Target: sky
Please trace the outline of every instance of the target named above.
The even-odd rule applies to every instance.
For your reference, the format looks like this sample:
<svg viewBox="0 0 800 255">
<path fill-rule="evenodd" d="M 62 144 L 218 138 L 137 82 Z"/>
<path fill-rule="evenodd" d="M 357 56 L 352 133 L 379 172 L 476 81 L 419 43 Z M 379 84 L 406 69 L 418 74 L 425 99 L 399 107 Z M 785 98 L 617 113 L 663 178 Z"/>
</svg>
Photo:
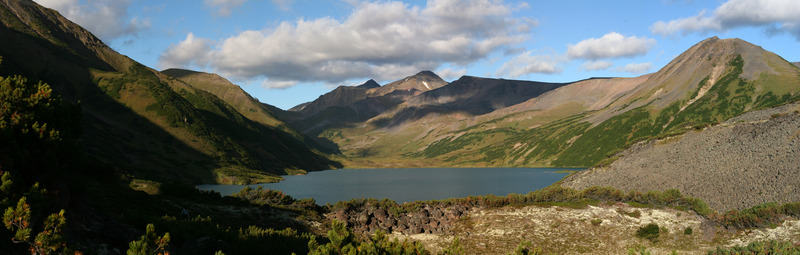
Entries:
<svg viewBox="0 0 800 255">
<path fill-rule="evenodd" d="M 549 82 L 568 82 L 594 77 L 633 77 L 657 71 L 693 45 L 709 37 L 739 38 L 760 46 L 790 61 L 800 61 L 800 0 L 687 0 L 551 1 L 479 0 L 378 1 L 343 0 L 33 0 L 41 5 L 51 8 L 90 31 L 115 50 L 153 69 L 181 68 L 220 74 L 263 102 L 285 109 L 313 100 L 336 87 L 359 85 L 372 78 L 382 85 L 429 69 L 449 82 L 464 75 Z"/>
</svg>

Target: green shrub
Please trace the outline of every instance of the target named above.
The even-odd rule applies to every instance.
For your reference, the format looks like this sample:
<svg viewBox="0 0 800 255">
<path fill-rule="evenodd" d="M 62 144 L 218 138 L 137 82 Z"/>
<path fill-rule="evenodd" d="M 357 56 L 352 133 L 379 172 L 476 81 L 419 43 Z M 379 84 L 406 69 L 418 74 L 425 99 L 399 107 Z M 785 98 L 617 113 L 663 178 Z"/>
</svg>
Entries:
<svg viewBox="0 0 800 255">
<path fill-rule="evenodd" d="M 596 226 L 601 224 L 604 221 L 601 219 L 593 219 L 590 221 L 592 225 Z"/>
<path fill-rule="evenodd" d="M 403 241 L 399 241 L 395 239 L 390 241 L 384 232 L 379 231 L 368 240 L 361 242 L 355 239 L 352 231 L 346 228 L 346 224 L 338 221 L 334 220 L 327 234 L 329 243 L 321 244 L 317 242 L 316 238 L 313 238 L 308 242 L 309 254 L 430 254 L 420 243 L 416 242 Z M 461 254 L 459 249 L 452 247 L 460 245 L 457 240 L 451 245 L 450 252 L 457 252 L 452 254 Z"/>
<path fill-rule="evenodd" d="M 651 241 L 655 241 L 659 236 L 660 229 L 658 225 L 655 223 L 651 223 L 646 225 L 639 228 L 636 233 L 636 236 L 647 239 Z"/>
<path fill-rule="evenodd" d="M 717 247 L 716 250 L 708 251 L 708 255 L 747 254 L 800 254 L 800 249 L 789 242 L 785 242 L 772 240 L 772 241 L 753 242 L 744 247 L 737 246 L 730 248 L 725 248 Z"/>
<path fill-rule="evenodd" d="M 630 212 L 626 211 L 625 209 L 619 208 L 616 211 L 621 214 L 624 215 L 635 218 L 640 218 L 641 216 L 641 211 L 639 210 L 634 210 Z"/>
<path fill-rule="evenodd" d="M 685 234 L 683 235 L 691 235 L 693 234 L 693 230 L 692 227 L 689 226 L 685 228 L 683 233 Z"/>
<path fill-rule="evenodd" d="M 146 231 L 145 235 L 142 235 L 138 241 L 133 241 L 129 243 L 129 248 L 127 251 L 127 255 L 138 255 L 161 254 L 169 254 L 167 247 L 170 241 L 169 233 L 166 233 L 162 236 L 157 236 L 154 225 L 149 223 L 146 227 Z"/>
<path fill-rule="evenodd" d="M 514 252 L 508 254 L 511 255 L 534 255 L 543 254 L 541 248 L 533 247 L 532 243 L 529 241 L 522 241 L 517 247 Z"/>
</svg>

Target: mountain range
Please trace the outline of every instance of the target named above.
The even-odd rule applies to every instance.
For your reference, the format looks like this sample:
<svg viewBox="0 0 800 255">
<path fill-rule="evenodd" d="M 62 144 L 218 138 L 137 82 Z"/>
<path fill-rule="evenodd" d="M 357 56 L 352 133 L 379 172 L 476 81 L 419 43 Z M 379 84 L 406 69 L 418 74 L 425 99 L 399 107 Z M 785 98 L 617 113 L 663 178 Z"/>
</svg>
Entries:
<svg viewBox="0 0 800 255">
<path fill-rule="evenodd" d="M 630 78 L 596 78 L 561 84 L 494 79 L 465 76 L 444 86 L 405 95 L 379 107 L 365 103 L 379 100 L 380 96 L 373 96 L 365 92 L 349 97 L 344 88 L 339 88 L 305 105 L 314 105 L 314 111 L 306 112 L 297 107 L 292 109 L 296 114 L 287 120 L 299 129 L 329 145 L 335 145 L 354 166 L 413 165 L 421 160 L 432 166 L 564 166 L 585 167 L 592 166 L 638 141 L 679 134 L 696 126 L 715 124 L 748 111 L 776 106 L 799 98 L 798 67 L 776 55 L 740 39 L 722 39 L 712 37 L 693 46 L 656 73 Z M 333 102 L 328 98 L 349 98 Z M 399 81 L 417 77 L 423 73 Z"/>
</svg>

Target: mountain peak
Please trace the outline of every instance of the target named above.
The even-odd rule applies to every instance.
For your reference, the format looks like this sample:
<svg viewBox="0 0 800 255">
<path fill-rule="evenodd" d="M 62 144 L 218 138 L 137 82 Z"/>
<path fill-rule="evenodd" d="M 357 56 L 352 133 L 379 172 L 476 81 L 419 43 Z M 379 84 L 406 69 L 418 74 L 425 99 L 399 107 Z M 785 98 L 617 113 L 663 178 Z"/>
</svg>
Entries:
<svg viewBox="0 0 800 255">
<path fill-rule="evenodd" d="M 424 70 L 412 76 L 415 77 L 434 77 L 440 79 L 440 78 L 438 75 L 431 71 L 427 70 Z"/>
<path fill-rule="evenodd" d="M 356 88 L 368 89 L 380 87 L 380 84 L 379 84 L 375 81 L 372 79 L 369 80 L 363 84 L 356 86 Z"/>
</svg>

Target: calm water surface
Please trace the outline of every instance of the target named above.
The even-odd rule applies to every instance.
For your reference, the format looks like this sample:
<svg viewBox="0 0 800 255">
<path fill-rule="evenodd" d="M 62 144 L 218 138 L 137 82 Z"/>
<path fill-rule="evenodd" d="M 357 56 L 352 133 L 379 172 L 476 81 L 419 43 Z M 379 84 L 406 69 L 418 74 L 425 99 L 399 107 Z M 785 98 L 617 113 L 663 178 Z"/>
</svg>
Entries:
<svg viewBox="0 0 800 255">
<path fill-rule="evenodd" d="M 314 198 L 318 204 L 334 203 L 339 201 L 370 197 L 379 199 L 388 198 L 400 203 L 418 200 L 428 200 L 491 194 L 502 196 L 512 193 L 523 194 L 546 187 L 568 175 L 566 172 L 555 173 L 564 170 L 581 170 L 562 168 L 417 168 L 415 169 L 343 169 L 311 172 L 306 175 L 282 176 L 286 179 L 282 182 L 252 185 L 198 185 L 198 189 L 219 191 L 222 195 L 229 195 L 239 191 L 246 186 L 262 186 L 267 189 L 280 190 L 297 199 Z"/>
</svg>

